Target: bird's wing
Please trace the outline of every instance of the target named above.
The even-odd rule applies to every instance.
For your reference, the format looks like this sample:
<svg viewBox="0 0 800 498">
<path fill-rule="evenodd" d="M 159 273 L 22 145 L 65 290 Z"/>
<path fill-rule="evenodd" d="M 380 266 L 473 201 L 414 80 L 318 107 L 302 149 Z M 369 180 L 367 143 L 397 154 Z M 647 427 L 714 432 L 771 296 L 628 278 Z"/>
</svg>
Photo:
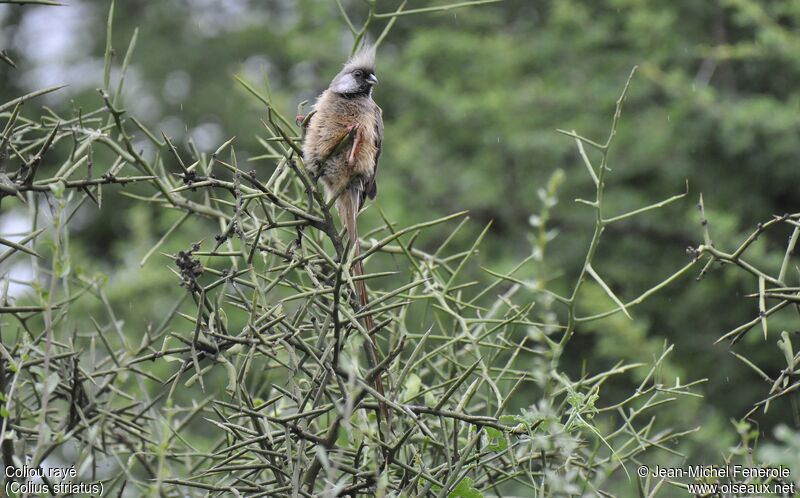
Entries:
<svg viewBox="0 0 800 498">
<path fill-rule="evenodd" d="M 374 199 L 377 193 L 377 182 L 376 178 L 379 160 L 382 150 L 382 144 L 384 132 L 384 127 L 381 108 L 377 104 L 374 105 L 375 121 L 375 144 L 376 150 L 372 175 L 365 183 L 365 189 L 362 195 L 361 204 L 363 205 L 365 199 L 364 196 Z"/>
</svg>

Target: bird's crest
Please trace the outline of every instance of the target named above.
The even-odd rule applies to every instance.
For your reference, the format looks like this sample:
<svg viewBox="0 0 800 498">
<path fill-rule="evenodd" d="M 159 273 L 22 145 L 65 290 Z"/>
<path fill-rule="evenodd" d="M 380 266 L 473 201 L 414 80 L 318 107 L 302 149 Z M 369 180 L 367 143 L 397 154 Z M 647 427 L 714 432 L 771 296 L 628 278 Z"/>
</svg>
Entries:
<svg viewBox="0 0 800 498">
<path fill-rule="evenodd" d="M 354 69 L 368 69 L 374 71 L 375 67 L 375 49 L 374 45 L 370 45 L 364 44 L 355 52 L 345 64 L 343 72 L 347 72 Z"/>
</svg>

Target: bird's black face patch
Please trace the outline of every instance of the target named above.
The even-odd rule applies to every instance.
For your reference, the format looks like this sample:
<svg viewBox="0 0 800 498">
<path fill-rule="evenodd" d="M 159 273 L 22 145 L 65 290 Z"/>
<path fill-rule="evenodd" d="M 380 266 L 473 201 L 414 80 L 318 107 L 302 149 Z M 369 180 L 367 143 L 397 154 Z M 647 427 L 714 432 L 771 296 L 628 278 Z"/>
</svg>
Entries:
<svg viewBox="0 0 800 498">
<path fill-rule="evenodd" d="M 347 72 L 341 73 L 335 78 L 331 85 L 331 89 L 335 92 L 347 98 L 353 98 L 371 95 L 372 87 L 379 82 L 375 76 L 374 71 L 368 68 L 356 68 Z"/>
</svg>

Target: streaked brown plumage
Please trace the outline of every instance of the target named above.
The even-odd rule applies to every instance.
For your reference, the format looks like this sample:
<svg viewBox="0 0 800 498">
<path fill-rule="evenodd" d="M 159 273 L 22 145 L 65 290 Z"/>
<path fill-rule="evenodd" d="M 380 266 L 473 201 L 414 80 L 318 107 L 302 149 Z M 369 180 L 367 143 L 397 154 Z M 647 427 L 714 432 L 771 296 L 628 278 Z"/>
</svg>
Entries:
<svg viewBox="0 0 800 498">
<path fill-rule="evenodd" d="M 375 177 L 383 140 L 383 125 L 381 109 L 372 98 L 372 88 L 376 84 L 374 50 L 366 49 L 353 56 L 316 101 L 313 114 L 308 122 L 303 151 L 305 165 L 313 175 L 321 180 L 329 198 L 337 195 L 336 206 L 341 221 L 347 232 L 356 257 L 359 253 L 358 234 L 356 217 L 367 197 L 373 199 L 378 191 Z M 367 289 L 363 279 L 354 280 L 359 303 L 362 308 L 368 305 Z M 368 358 L 370 367 L 374 368 L 378 363 L 377 347 L 372 339 Z M 369 332 L 375 327 L 371 314 L 363 318 L 364 328 Z M 360 259 L 352 267 L 353 276 L 363 276 L 363 267 Z M 380 394 L 384 394 L 381 373 L 375 377 L 375 388 Z M 389 413 L 384 403 L 380 401 L 382 415 L 389 421 Z"/>
<path fill-rule="evenodd" d="M 345 188 L 352 194 L 358 194 L 357 210 L 363 204 L 365 197 L 374 198 L 376 194 L 375 174 L 381 151 L 383 128 L 381 110 L 371 97 L 372 86 L 378 82 L 374 72 L 374 51 L 367 50 L 358 53 L 348 61 L 344 68 L 332 81 L 329 87 L 318 98 L 307 127 L 304 148 L 304 159 L 309 170 L 323 181 L 329 196 L 335 195 Z M 344 147 L 335 154 L 331 154 L 353 130 L 353 147 Z"/>
</svg>

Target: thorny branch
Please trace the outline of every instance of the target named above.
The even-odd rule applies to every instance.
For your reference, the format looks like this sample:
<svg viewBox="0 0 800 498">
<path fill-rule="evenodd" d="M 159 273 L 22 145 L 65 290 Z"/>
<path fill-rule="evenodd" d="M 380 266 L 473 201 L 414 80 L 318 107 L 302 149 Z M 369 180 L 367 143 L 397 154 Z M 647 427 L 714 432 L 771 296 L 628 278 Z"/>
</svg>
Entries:
<svg viewBox="0 0 800 498">
<path fill-rule="evenodd" d="M 32 229 L 16 241 L 0 237 L 0 264 L 32 260 L 37 274 L 29 284 L 37 297 L 18 304 L 6 291 L 0 304 L 0 419 L 0 447 L 5 466 L 17 466 L 32 454 L 34 467 L 73 444 L 79 449 L 76 466 L 95 472 L 101 464 L 120 470 L 104 480 L 105 489 L 168 496 L 176 487 L 185 496 L 226 496 L 231 492 L 253 496 L 448 496 L 457 489 L 496 490 L 512 481 L 536 494 L 546 492 L 548 474 L 566 472 L 583 487 L 593 489 L 636 456 L 682 436 L 684 432 L 656 431 L 649 410 L 690 392 L 694 383 L 663 387 L 653 375 L 672 349 L 666 346 L 635 394 L 612 407 L 594 407 L 601 383 L 642 365 L 622 365 L 571 381 L 558 361 L 579 325 L 633 308 L 685 274 L 695 261 L 629 302 L 616 297 L 592 263 L 605 226 L 665 206 L 686 194 L 610 218 L 602 209 L 610 149 L 631 78 L 618 101 L 607 141 L 602 145 L 571 132 L 595 186 L 594 231 L 584 264 L 568 298 L 544 289 L 534 290 L 567 309 L 565 324 L 545 320 L 538 314 L 539 298 L 523 297 L 524 282 L 514 275 L 530 261 L 526 259 L 507 275 L 491 271 L 482 290 L 465 280 L 488 226 L 467 250 L 448 254 L 447 245 L 468 220 L 463 212 L 399 228 L 388 220 L 371 233 L 378 240 L 362 240 L 362 255 L 376 269 L 393 259 L 398 269 L 363 275 L 377 281 L 369 310 L 358 309 L 351 295 L 353 262 L 336 225 L 336 216 L 298 156 L 300 131 L 278 110 L 282 108 L 243 80 L 239 80 L 266 108 L 264 147 L 272 174 L 240 169 L 231 138 L 208 157 L 189 143 L 189 154 L 164 134 L 161 140 L 125 110 L 121 81 L 115 94 L 109 89 L 113 49 L 108 41 L 104 82 L 96 110 L 67 117 L 51 112 L 37 120 L 25 118 L 29 101 L 59 88 L 41 90 L 0 105 L 0 203 L 27 210 Z M 155 217 L 180 213 L 170 228 L 141 258 L 141 265 L 158 265 L 158 252 L 189 219 L 209 234 L 203 241 L 170 254 L 176 300 L 155 326 L 135 332 L 119 320 L 101 279 L 69 271 L 68 225 L 79 207 L 117 195 L 126 202 L 146 204 Z M 401 17 L 489 3 L 481 0 L 434 7 L 378 13 L 373 1 L 360 28 L 340 2 L 336 2 L 357 47 L 371 26 L 385 20 L 379 43 Z M 589 276 L 608 293 L 617 306 L 596 316 L 578 317 L 575 310 Z M 372 415 L 379 401 L 397 412 L 390 440 L 382 442 Z M 728 255 L 704 245 L 697 254 L 735 263 L 771 284 L 780 283 L 742 260 L 742 251 Z M 378 337 L 385 355 L 375 369 L 364 368 L 361 347 L 369 334 Z M 372 390 L 370 380 L 380 371 L 390 372 L 385 397 Z M 90 301 L 103 316 L 75 317 L 70 308 Z M 797 290 L 773 288 L 763 291 L 765 299 L 788 300 Z M 615 429 L 603 436 L 590 421 L 603 416 Z M 365 311 L 376 317 L 376 330 L 364 330 L 358 319 Z M 442 243 L 428 252 L 413 246 L 427 236 Z M 601 151 L 600 167 L 590 164 L 584 145 Z M 524 364 L 543 354 L 551 360 L 533 371 Z M 38 199 L 47 199 L 53 223 L 46 225 Z M 523 391 L 534 403 L 521 411 L 514 396 Z M 153 154 L 137 149 L 137 140 L 149 141 Z M 225 388 L 216 389 L 209 379 L 224 377 Z M 126 74 L 134 39 L 119 74 Z M 113 2 L 106 33 L 111 40 Z"/>
</svg>

